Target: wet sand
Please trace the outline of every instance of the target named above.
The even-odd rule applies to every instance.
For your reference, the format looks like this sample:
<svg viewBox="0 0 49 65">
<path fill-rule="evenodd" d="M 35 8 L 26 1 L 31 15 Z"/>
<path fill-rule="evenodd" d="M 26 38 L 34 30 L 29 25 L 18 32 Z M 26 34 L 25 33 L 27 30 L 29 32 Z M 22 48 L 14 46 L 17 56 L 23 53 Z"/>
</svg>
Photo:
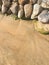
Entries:
<svg viewBox="0 0 49 65">
<path fill-rule="evenodd" d="M 33 21 L 22 20 L 18 19 L 20 20 L 14 20 L 12 17 L 8 16 L 0 15 L 0 65 L 49 65 L 49 35 L 43 35 L 39 33 L 36 31 L 35 32 Z"/>
</svg>

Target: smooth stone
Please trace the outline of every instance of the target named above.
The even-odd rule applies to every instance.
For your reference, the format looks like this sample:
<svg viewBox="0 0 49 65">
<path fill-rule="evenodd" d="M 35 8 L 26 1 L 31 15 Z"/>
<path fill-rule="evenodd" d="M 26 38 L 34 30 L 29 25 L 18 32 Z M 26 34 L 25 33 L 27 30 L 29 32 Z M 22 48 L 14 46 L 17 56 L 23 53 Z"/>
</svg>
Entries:
<svg viewBox="0 0 49 65">
<path fill-rule="evenodd" d="M 49 11 L 47 10 L 45 10 L 40 13 L 42 14 L 39 14 L 38 19 L 40 22 L 45 23 L 49 23 Z"/>
<path fill-rule="evenodd" d="M 23 17 L 23 13 L 24 13 L 23 9 L 22 9 L 18 11 L 18 18 L 22 18 Z"/>
<path fill-rule="evenodd" d="M 25 16 L 26 18 L 30 18 L 30 17 L 32 13 L 33 8 L 31 4 L 26 4 L 24 7 Z"/>
<path fill-rule="evenodd" d="M 33 13 L 32 11 L 31 19 L 37 18 L 36 17 L 43 9 L 39 4 L 35 4 L 33 8 Z"/>
</svg>

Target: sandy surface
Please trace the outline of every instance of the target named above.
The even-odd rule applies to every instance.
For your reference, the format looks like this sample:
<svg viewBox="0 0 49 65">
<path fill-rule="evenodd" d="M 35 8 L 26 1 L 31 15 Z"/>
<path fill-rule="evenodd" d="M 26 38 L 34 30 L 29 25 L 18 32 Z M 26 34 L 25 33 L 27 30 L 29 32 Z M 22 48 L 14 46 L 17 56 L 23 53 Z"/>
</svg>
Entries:
<svg viewBox="0 0 49 65">
<path fill-rule="evenodd" d="M 45 35 L 45 36 L 41 34 L 34 30 L 34 27 L 33 22 L 29 21 L 21 20 L 16 20 L 16 21 L 10 17 L 8 16 L 6 16 L 0 15 L 0 65 L 49 65 L 49 35 Z"/>
</svg>

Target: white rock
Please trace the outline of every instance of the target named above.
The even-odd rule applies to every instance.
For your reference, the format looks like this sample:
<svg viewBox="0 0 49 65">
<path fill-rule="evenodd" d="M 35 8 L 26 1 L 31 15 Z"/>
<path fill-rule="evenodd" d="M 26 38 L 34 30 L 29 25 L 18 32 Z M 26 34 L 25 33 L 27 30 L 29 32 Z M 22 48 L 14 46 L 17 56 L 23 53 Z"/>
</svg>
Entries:
<svg viewBox="0 0 49 65">
<path fill-rule="evenodd" d="M 18 18 L 22 18 L 23 17 L 23 13 L 24 11 L 22 9 L 18 11 Z"/>
<path fill-rule="evenodd" d="M 37 16 L 42 10 L 42 8 L 39 4 L 35 4 L 33 8 L 33 13 L 32 11 L 31 19 L 34 19 L 36 15 Z"/>
</svg>

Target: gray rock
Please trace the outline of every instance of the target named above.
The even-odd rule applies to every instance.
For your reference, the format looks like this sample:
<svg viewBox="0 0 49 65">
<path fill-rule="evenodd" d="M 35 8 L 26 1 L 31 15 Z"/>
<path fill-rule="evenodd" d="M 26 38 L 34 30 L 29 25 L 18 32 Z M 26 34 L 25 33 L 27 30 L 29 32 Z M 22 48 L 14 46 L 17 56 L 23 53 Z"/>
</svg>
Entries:
<svg viewBox="0 0 49 65">
<path fill-rule="evenodd" d="M 13 2 L 12 7 L 11 5 L 10 9 L 12 13 L 17 15 L 18 13 L 18 3 L 17 2 Z"/>
<path fill-rule="evenodd" d="M 33 8 L 33 13 L 32 11 L 31 19 L 37 18 L 36 17 L 43 9 L 39 4 L 35 4 Z"/>
<path fill-rule="evenodd" d="M 31 4 L 26 4 L 25 6 L 24 4 L 24 8 L 25 16 L 26 18 L 30 18 L 31 14 L 32 14 L 32 10 L 33 8 Z"/>
<path fill-rule="evenodd" d="M 49 14 L 48 10 L 44 10 L 44 12 L 43 10 L 39 16 L 38 15 L 38 20 L 43 23 L 48 23 L 49 21 Z"/>
</svg>

